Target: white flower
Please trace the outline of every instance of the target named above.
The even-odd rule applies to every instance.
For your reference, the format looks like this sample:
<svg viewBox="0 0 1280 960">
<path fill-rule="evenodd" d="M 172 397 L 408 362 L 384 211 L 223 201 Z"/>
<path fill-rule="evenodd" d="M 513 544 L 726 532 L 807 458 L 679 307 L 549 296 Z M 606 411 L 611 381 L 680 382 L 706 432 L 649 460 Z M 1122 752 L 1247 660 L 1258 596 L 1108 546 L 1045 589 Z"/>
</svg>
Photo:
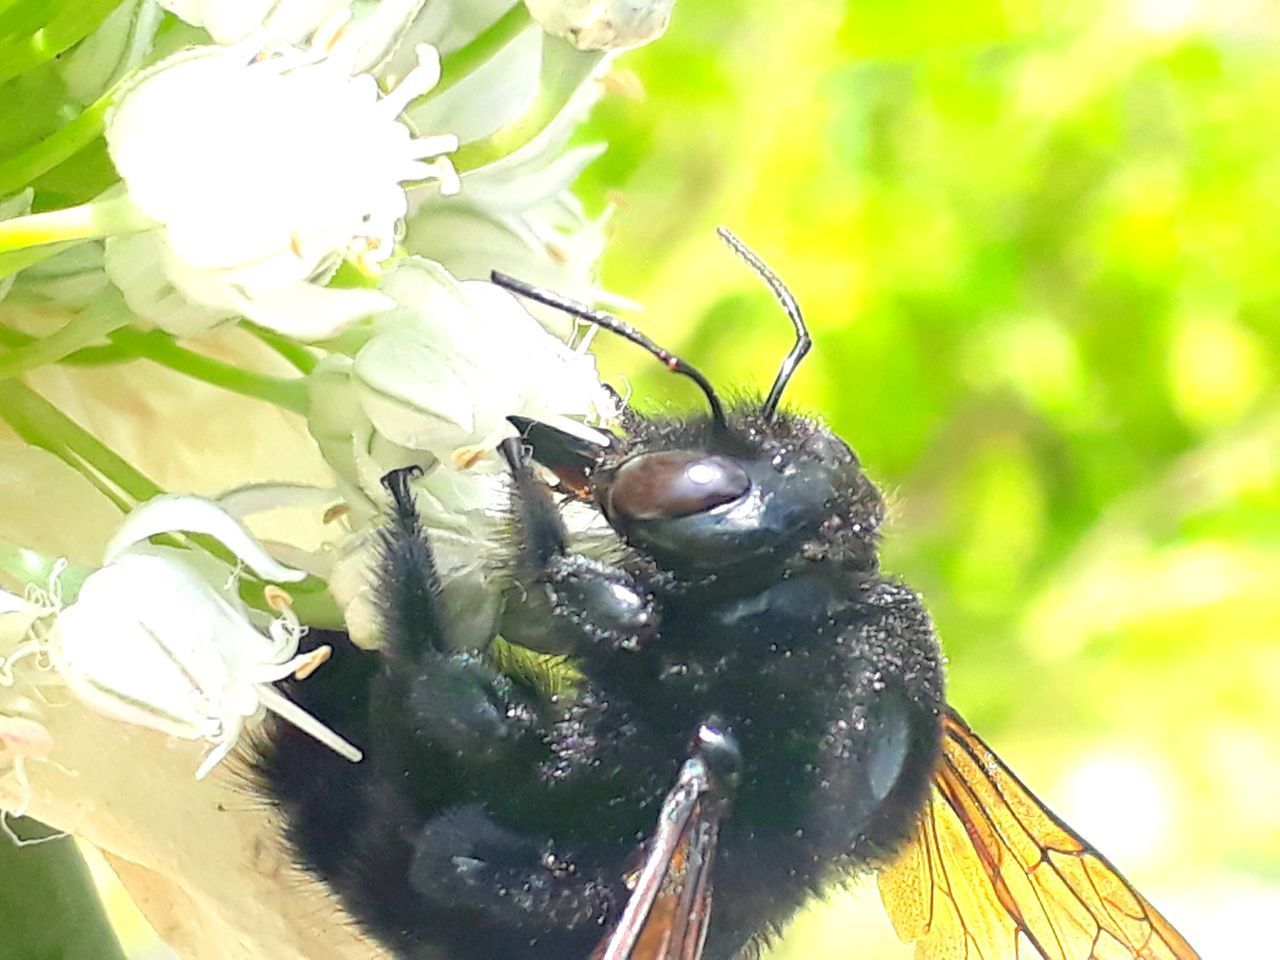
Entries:
<svg viewBox="0 0 1280 960">
<path fill-rule="evenodd" d="M 409 252 L 439 261 L 460 279 L 486 279 L 494 269 L 578 301 L 636 308 L 633 304 L 601 289 L 596 282 L 596 267 L 605 244 L 610 211 L 597 218 L 587 218 L 577 197 L 566 191 L 528 210 L 514 212 L 475 202 L 470 194 L 425 205 L 410 218 L 406 246 Z M 535 303 L 522 304 L 549 330 L 564 337 L 572 333 L 578 321 L 561 311 Z"/>
<path fill-rule="evenodd" d="M 416 258 L 401 262 L 384 280 L 383 289 L 401 305 L 378 322 L 377 332 L 355 356 L 353 371 L 360 405 L 380 434 L 400 446 L 425 451 L 455 466 L 468 466 L 489 453 L 501 439 L 516 434 L 506 418 L 517 414 L 546 422 L 590 441 L 603 442 L 604 438 L 583 422 L 599 423 L 614 416 L 613 397 L 600 385 L 593 358 L 548 334 L 511 294 L 487 282 L 455 280 L 436 263 Z"/>
<path fill-rule="evenodd" d="M 229 45 L 249 40 L 258 44 L 300 44 L 309 39 L 327 46 L 337 42 L 357 51 L 352 58 L 355 69 L 365 71 L 384 60 L 422 12 L 427 0 L 383 0 L 373 5 L 355 3 L 351 0 L 161 0 L 161 5 L 188 23 L 203 28 L 216 43 Z"/>
<path fill-rule="evenodd" d="M 264 632 L 252 623 L 236 592 L 236 577 L 220 564 L 199 561 L 190 551 L 139 545 L 146 537 L 169 530 L 199 531 L 217 537 L 257 574 L 277 580 L 299 580 L 304 575 L 277 564 L 236 521 L 210 502 L 191 497 L 163 496 L 133 511 L 107 549 L 107 565 L 87 577 L 74 601 L 59 613 L 48 653 L 59 676 L 84 704 L 113 718 L 188 739 L 203 739 L 214 745 L 195 775 L 203 777 L 234 747 L 246 723 L 260 717 L 264 709 L 275 713 L 354 762 L 361 752 L 281 695 L 271 684 L 290 675 L 308 672 L 324 659 L 326 649 L 299 656 L 297 647 L 304 630 L 283 600 L 283 591 L 275 592 L 277 615 Z"/>
<path fill-rule="evenodd" d="M 409 257 L 384 277 L 384 288 L 401 306 L 377 320 L 374 334 L 351 360 L 331 357 L 310 374 L 309 429 L 337 476 L 353 527 L 362 531 L 387 502 L 380 478 L 394 468 L 418 464 L 426 474 L 414 483 L 417 505 L 433 545 L 447 604 L 458 608 L 456 645 L 477 647 L 489 642 L 499 609 L 490 556 L 509 493 L 508 469 L 495 450 L 501 440 L 517 434 L 507 417 L 517 415 L 549 423 L 593 443 L 607 442 L 595 426 L 608 424 L 616 415 L 613 395 L 600 385 L 593 358 L 549 334 L 513 297 L 491 284 L 477 281 L 458 282 L 436 263 Z M 370 589 L 372 540 L 358 532 L 332 571 L 329 586 L 357 643 L 368 645 L 377 633 L 375 606 Z"/>
<path fill-rule="evenodd" d="M 260 30 L 273 41 L 294 43 L 303 41 L 336 12 L 350 6 L 350 0 L 159 0 L 161 6 L 189 24 L 204 28 L 217 43 L 234 44 Z"/>
<path fill-rule="evenodd" d="M 160 326 L 184 334 L 239 315 L 301 339 L 326 337 L 352 321 L 390 303 L 377 291 L 332 289 L 322 286 L 345 257 L 371 266 L 391 255 L 407 205 L 403 182 L 436 179 L 445 193 L 458 187 L 451 165 L 439 156 L 457 147 L 453 135 L 416 138 L 397 118 L 408 101 L 433 87 L 439 76 L 438 55 L 429 47 L 419 47 L 419 63 L 384 97 L 371 74 L 350 75 L 350 57 L 292 49 L 263 52 L 245 44 L 231 48 L 204 47 L 174 55 L 144 75 L 123 96 L 106 123 L 108 148 L 134 207 L 160 225 L 153 233 L 108 240 L 106 266 L 134 311 Z"/>
<path fill-rule="evenodd" d="M 546 332 L 515 298 L 491 284 L 478 281 L 458 282 L 435 262 L 409 257 L 386 275 L 382 286 L 401 306 L 377 319 L 374 333 L 352 360 L 330 356 L 310 374 L 309 429 L 339 480 L 340 491 L 354 511 L 353 525 L 360 527 L 386 502 L 379 480 L 388 470 L 412 464 L 422 467 L 427 475 L 417 483 L 420 508 L 429 526 L 485 540 L 505 492 L 506 467 L 495 452 L 500 441 L 517 433 L 507 417 L 523 416 L 553 424 L 588 441 L 603 444 L 607 439 L 592 426 L 608 423 L 616 414 L 613 396 L 599 382 L 593 358 Z"/>
<path fill-rule="evenodd" d="M 564 38 L 579 49 L 620 50 L 652 42 L 665 33 L 676 0 L 524 0 L 534 19 L 550 34 Z"/>
<path fill-rule="evenodd" d="M 470 72 L 458 78 L 454 84 L 437 95 L 420 100 L 406 109 L 406 118 L 420 130 L 443 129 L 457 134 L 462 144 L 483 139 L 523 114 L 538 93 L 542 60 L 542 34 L 532 26 Z M 392 57 L 391 64 L 394 68 L 406 55 L 402 52 Z"/>
<path fill-rule="evenodd" d="M 608 214 L 590 219 L 569 190 L 584 168 L 604 152 L 604 144 L 569 145 L 572 137 L 604 91 L 601 68 L 581 84 L 547 126 L 517 150 L 462 175 L 463 189 L 458 197 L 440 198 L 428 189 L 410 189 L 410 212 L 404 243 L 408 252 L 439 261 L 461 279 L 486 279 L 494 268 L 582 301 L 622 303 L 599 289 L 595 280 L 596 264 L 603 249 Z M 556 61 L 582 57 L 565 44 L 546 43 L 536 30 L 518 38 L 490 62 L 442 94 L 418 102 L 407 111 L 413 122 L 425 129 L 455 129 L 464 143 L 489 134 L 527 109 L 529 97 L 537 88 L 540 69 L 558 70 Z M 567 335 L 575 323 L 563 313 L 539 305 L 524 304 L 548 329 Z"/>
<path fill-rule="evenodd" d="M 164 19 L 163 9 L 149 0 L 130 0 L 116 7 L 91 34 L 57 59 L 56 69 L 70 96 L 86 106 L 95 100 L 113 84 L 141 65 L 152 51 L 156 31 Z"/>
<path fill-rule="evenodd" d="M 13 680 L 13 663 L 26 653 L 29 632 L 36 621 L 50 612 L 45 606 L 35 601 L 0 590 L 0 687 L 12 686 Z"/>
<path fill-rule="evenodd" d="M 15 643 L 24 636 L 31 624 L 40 614 L 39 606 L 25 599 L 0 589 L 0 650 Z"/>
</svg>

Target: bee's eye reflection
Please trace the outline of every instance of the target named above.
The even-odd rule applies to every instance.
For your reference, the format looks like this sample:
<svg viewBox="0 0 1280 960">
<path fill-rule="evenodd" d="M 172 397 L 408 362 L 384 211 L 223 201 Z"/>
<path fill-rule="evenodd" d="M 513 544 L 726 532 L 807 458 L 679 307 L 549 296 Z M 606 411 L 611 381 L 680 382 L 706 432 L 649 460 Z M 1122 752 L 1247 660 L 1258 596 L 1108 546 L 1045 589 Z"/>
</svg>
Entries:
<svg viewBox="0 0 1280 960">
<path fill-rule="evenodd" d="M 604 496 L 602 506 L 609 518 L 625 523 L 675 519 L 708 511 L 718 506 L 738 500 L 751 490 L 751 481 L 744 469 L 732 459 L 703 451 L 673 451 L 641 454 L 623 463 L 613 475 Z"/>
</svg>

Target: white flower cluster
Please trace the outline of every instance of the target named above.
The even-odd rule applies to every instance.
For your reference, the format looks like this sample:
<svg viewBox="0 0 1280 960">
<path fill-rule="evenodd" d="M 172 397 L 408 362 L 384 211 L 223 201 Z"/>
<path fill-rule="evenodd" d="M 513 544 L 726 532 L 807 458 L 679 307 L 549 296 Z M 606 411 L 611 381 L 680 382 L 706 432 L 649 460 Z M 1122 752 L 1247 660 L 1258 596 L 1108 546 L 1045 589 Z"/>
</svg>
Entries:
<svg viewBox="0 0 1280 960">
<path fill-rule="evenodd" d="M 496 446 L 515 433 L 510 416 L 530 417 L 600 444 L 617 408 L 568 319 L 528 308 L 486 280 L 494 268 L 581 299 L 602 300 L 594 279 L 608 212 L 590 218 L 569 187 L 604 147 L 567 145 L 599 95 L 613 52 L 655 38 L 666 25 L 672 2 L 591 5 L 507 0 L 311 0 L 211 2 L 128 0 L 48 71 L 85 109 L 57 142 L 34 142 L 0 167 L 29 173 L 27 184 L 0 184 L 0 450 L 17 467 L 1 480 L 0 573 L 14 592 L 0 591 L 0 786 L 7 768 L 27 791 L 26 759 L 58 755 L 45 723 L 49 690 L 58 687 L 98 714 L 211 747 L 195 773 L 203 778 L 268 711 L 357 762 L 360 750 L 288 701 L 273 684 L 320 668 L 327 648 L 300 646 L 308 617 L 347 627 L 358 644 L 378 643 L 368 583 L 372 536 L 386 501 L 379 478 L 398 466 L 422 467 L 416 490 L 450 596 L 469 612 L 458 642 L 481 646 L 493 636 L 502 601 L 485 562 L 509 489 Z M 17 506 L 27 486 L 48 487 L 54 474 L 74 477 L 119 527 L 104 549 L 82 514 L 79 530 L 57 528 L 56 504 L 37 533 Z M 116 179 L 57 207 L 38 178 L 54 169 L 74 183 L 81 156 L 63 144 L 101 136 Z M 283 417 L 309 445 L 310 483 L 281 482 L 281 446 L 255 441 Z M 222 432 L 238 434 L 244 489 L 211 488 L 211 477 L 237 473 L 210 453 Z M 259 403 L 264 416 L 226 427 L 231 401 Z M 270 555 L 240 521 L 251 513 L 275 533 Z M 155 435 L 166 411 L 184 411 L 179 434 L 159 443 Z M 270 510 L 303 511 L 306 529 L 271 523 Z M 307 578 L 308 614 L 279 584 Z M 163 366 L 167 381 L 136 374 L 139 359 Z"/>
<path fill-rule="evenodd" d="M 440 78 L 439 55 L 429 46 L 418 47 L 419 62 L 383 97 L 372 74 L 350 74 L 348 59 L 290 47 L 266 52 L 244 45 L 200 48 L 170 57 L 126 89 L 107 122 L 107 145 L 132 205 L 157 224 L 156 228 L 106 240 L 106 270 L 136 315 L 174 333 L 190 334 L 241 316 L 285 334 L 311 339 L 331 336 L 355 320 L 388 307 L 389 301 L 375 290 L 324 287 L 344 259 L 370 267 L 392 255 L 408 204 L 404 182 L 434 180 L 447 195 L 459 192 L 458 176 L 445 156 L 459 145 L 453 134 L 414 138 L 398 116 L 411 99 L 430 90 Z"/>
</svg>

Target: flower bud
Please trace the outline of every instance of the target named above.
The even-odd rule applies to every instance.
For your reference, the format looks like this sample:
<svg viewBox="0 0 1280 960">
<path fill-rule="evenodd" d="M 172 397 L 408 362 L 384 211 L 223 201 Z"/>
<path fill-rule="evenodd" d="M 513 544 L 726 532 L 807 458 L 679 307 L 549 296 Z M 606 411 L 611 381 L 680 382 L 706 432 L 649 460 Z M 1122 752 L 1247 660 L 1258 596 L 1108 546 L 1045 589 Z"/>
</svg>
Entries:
<svg viewBox="0 0 1280 960">
<path fill-rule="evenodd" d="M 621 50 L 646 44 L 658 39 L 666 30 L 675 0 L 525 0 L 531 15 L 547 33 L 561 37 L 581 50 Z"/>
<path fill-rule="evenodd" d="M 286 604 L 277 604 L 278 615 L 264 630 L 251 619 L 236 593 L 236 579 L 226 567 L 183 550 L 138 545 L 160 529 L 212 532 L 249 567 L 285 580 L 302 579 L 302 573 L 280 566 L 237 522 L 210 502 L 183 496 L 159 497 L 131 514 L 107 549 L 107 565 L 87 576 L 74 602 L 59 613 L 48 653 L 58 675 L 83 704 L 109 717 L 187 739 L 204 739 L 214 746 L 195 775 L 203 778 L 236 744 L 244 727 L 268 709 L 350 760 L 359 761 L 361 752 L 275 690 L 273 682 L 312 668 L 324 658 L 297 652 L 304 630 Z"/>
</svg>

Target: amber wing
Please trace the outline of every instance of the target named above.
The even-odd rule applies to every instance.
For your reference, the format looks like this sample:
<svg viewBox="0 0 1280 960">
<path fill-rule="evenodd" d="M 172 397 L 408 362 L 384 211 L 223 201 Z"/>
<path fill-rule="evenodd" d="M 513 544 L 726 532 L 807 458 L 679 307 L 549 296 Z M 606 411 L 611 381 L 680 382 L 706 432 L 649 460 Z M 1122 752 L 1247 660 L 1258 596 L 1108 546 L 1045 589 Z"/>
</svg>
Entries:
<svg viewBox="0 0 1280 960">
<path fill-rule="evenodd" d="M 881 894 L 898 935 L 906 942 L 915 942 L 918 960 L 1198 960 L 1198 954 L 1169 923 L 1098 851 L 1087 844 L 1039 801 L 953 710 L 942 717 L 942 751 L 931 800 L 920 819 L 918 832 L 897 859 L 878 874 Z"/>
<path fill-rule="evenodd" d="M 632 878 L 630 897 L 622 917 L 591 954 L 591 960 L 700 960 L 707 933 L 711 907 L 711 872 L 723 806 L 710 793 L 710 785 L 700 761 L 696 759 L 686 762 L 675 789 L 667 797 L 640 870 Z"/>
</svg>

